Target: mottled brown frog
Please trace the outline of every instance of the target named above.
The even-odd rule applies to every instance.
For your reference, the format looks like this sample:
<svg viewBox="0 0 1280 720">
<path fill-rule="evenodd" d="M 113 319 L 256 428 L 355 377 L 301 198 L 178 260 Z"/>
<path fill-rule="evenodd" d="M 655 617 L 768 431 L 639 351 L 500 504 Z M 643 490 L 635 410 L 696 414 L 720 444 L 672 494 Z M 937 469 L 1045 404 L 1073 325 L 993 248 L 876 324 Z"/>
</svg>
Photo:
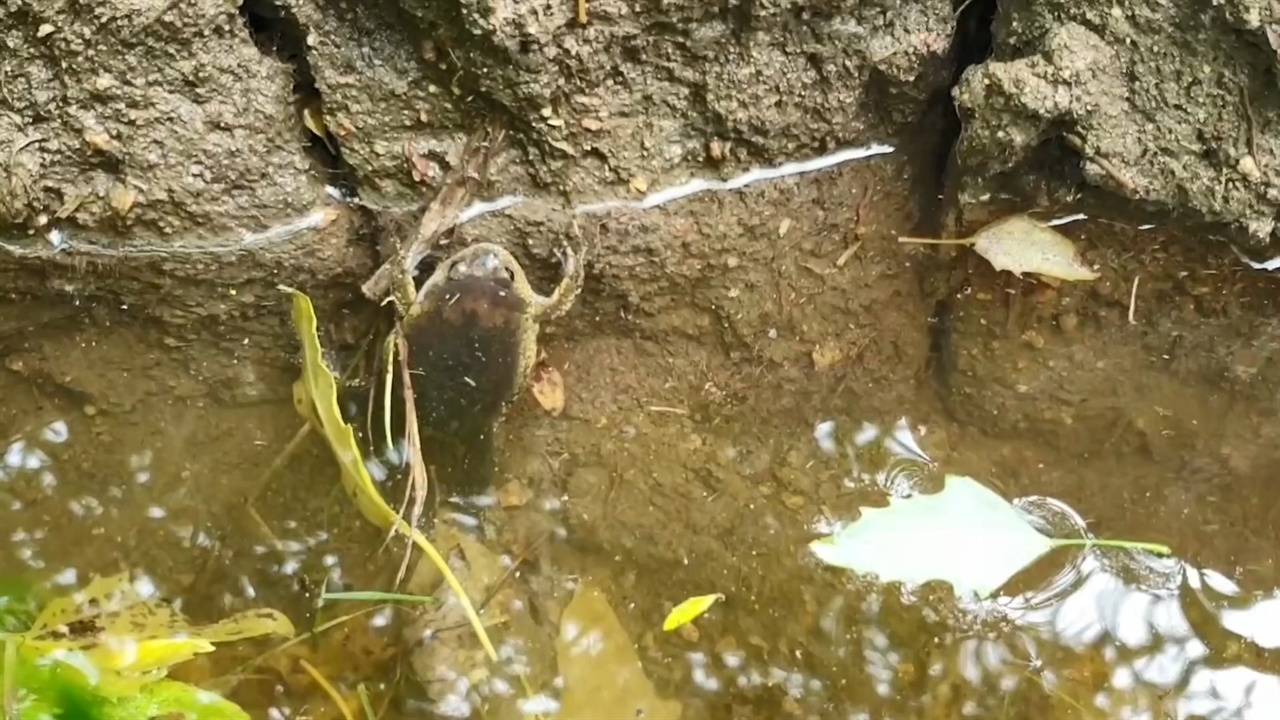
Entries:
<svg viewBox="0 0 1280 720">
<path fill-rule="evenodd" d="M 473 496 L 488 491 L 494 468 L 494 432 L 509 403 L 525 388 L 538 356 L 538 334 L 541 323 L 561 316 L 572 307 L 583 286 L 584 270 L 580 257 L 567 248 L 560 255 L 564 276 L 549 298 L 535 292 L 518 261 L 503 247 L 490 243 L 476 243 L 445 259 L 422 285 L 404 323 L 418 420 L 427 462 L 434 467 L 436 480 L 447 494 Z"/>
</svg>

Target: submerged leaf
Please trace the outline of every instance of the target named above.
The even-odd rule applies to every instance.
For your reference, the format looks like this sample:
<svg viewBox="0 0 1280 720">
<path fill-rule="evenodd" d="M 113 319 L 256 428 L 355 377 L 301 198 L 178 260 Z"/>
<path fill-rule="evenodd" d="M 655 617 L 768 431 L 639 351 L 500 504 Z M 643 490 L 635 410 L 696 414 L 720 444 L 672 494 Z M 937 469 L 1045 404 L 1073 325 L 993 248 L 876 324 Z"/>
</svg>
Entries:
<svg viewBox="0 0 1280 720">
<path fill-rule="evenodd" d="M 287 617 L 271 609 L 250 610 L 209 625 L 195 626 L 169 604 L 139 592 L 125 572 L 114 576 L 93 578 L 84 590 L 50 601 L 39 614 L 31 628 L 21 635 L 21 651 L 28 656 L 40 658 L 52 655 L 116 682 L 104 684 L 104 689 L 128 693 L 138 687 L 138 683 L 164 674 L 172 666 L 213 650 L 216 643 L 229 642 L 268 634 L 293 635 L 295 630 Z"/>
<path fill-rule="evenodd" d="M 984 226 L 970 238 L 974 243 L 974 250 L 988 260 L 996 270 L 1007 270 L 1020 277 L 1026 271 L 1065 281 L 1084 281 L 1097 279 L 1100 275 L 1084 263 L 1071 240 L 1054 229 L 1027 216 L 1019 214 L 1007 217 Z"/>
<path fill-rule="evenodd" d="M 882 582 L 899 581 L 915 585 L 939 579 L 953 585 L 957 594 L 975 594 L 984 598 L 995 592 L 1010 578 L 1055 547 L 1055 541 L 1034 530 L 1018 509 L 979 482 L 965 476 L 947 475 L 943 490 L 933 494 L 918 494 L 905 499 L 893 498 L 885 508 L 861 508 L 861 517 L 832 535 L 809 543 L 812 552 L 824 563 L 879 577 Z"/>
<path fill-rule="evenodd" d="M 216 694 L 185 683 L 167 680 L 162 680 L 143 687 L 137 694 L 122 698 L 104 707 L 99 720 L 136 720 L 140 718 L 180 718 L 184 720 L 250 720 L 250 715 L 234 703 Z"/>
<path fill-rule="evenodd" d="M 673 608 L 664 620 L 663 631 L 672 631 L 693 621 L 710 609 L 716 602 L 724 600 L 725 596 L 721 593 L 714 593 L 705 595 L 690 597 Z"/>
<path fill-rule="evenodd" d="M 562 614 L 556 650 L 559 673 L 564 681 L 560 709 L 553 718 L 557 720 L 593 720 L 597 718 L 644 718 L 648 720 L 678 720 L 683 712 L 681 702 L 661 698 L 645 673 L 632 640 L 615 614 L 603 592 L 597 588 L 583 584 Z"/>
</svg>

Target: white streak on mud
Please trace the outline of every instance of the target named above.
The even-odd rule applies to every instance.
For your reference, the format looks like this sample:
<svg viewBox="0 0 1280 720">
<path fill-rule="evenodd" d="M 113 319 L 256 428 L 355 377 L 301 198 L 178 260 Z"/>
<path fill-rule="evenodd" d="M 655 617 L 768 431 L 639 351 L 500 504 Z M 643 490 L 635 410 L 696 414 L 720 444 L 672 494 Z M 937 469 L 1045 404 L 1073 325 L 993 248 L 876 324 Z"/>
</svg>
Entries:
<svg viewBox="0 0 1280 720">
<path fill-rule="evenodd" d="M 483 215 L 507 209 L 523 202 L 525 198 L 519 195 L 506 195 L 490 201 L 477 201 L 460 212 L 456 224 L 460 225 Z"/>
<path fill-rule="evenodd" d="M 72 240 L 65 231 L 55 228 L 47 236 L 53 251 L 39 250 L 0 241 L 0 251 L 18 258 L 47 258 L 50 254 L 67 253 L 103 257 L 201 255 L 232 253 L 278 244 L 324 226 L 332 219 L 331 209 L 320 208 L 301 216 L 256 232 L 244 233 L 237 243 L 185 247 L 180 242 L 159 246 L 114 247 Z M 755 168 L 726 181 L 700 178 L 652 193 L 639 200 L 605 200 L 576 205 L 570 210 L 574 214 L 595 214 L 616 210 L 636 209 L 647 210 L 708 191 L 726 191 L 737 190 L 758 182 L 811 173 L 852 161 L 894 152 L 895 147 L 885 144 L 873 144 L 838 151 L 806 160 L 788 162 L 775 167 Z M 505 195 L 493 200 L 476 201 L 460 212 L 454 225 L 460 225 L 491 213 L 503 211 L 527 201 L 522 195 Z M 326 186 L 325 194 L 342 205 L 352 203 L 337 187 Z"/>
<path fill-rule="evenodd" d="M 328 213 L 323 209 L 318 209 L 302 217 L 269 228 L 264 231 L 244 234 L 241 244 L 246 247 L 260 244 L 266 242 L 277 242 L 299 234 L 305 231 L 321 227 L 326 224 Z"/>
<path fill-rule="evenodd" d="M 1053 219 L 1045 222 L 1045 225 L 1051 227 L 1065 224 L 1081 220 L 1088 219 L 1088 215 L 1084 213 L 1077 213 L 1075 214 Z"/>
<path fill-rule="evenodd" d="M 117 258 L 150 256 L 165 257 L 180 255 L 204 255 L 233 253 L 282 242 L 326 225 L 333 220 L 333 209 L 321 207 L 306 214 L 256 232 L 245 232 L 236 243 L 187 247 L 179 243 L 161 246 L 142 245 L 119 248 L 72 240 L 66 232 L 56 228 L 48 232 L 48 239 L 53 248 L 52 253 L 0 241 L 0 250 L 13 257 L 24 258 L 44 258 L 64 252 L 82 255 Z"/>
<path fill-rule="evenodd" d="M 650 194 L 638 201 L 608 201 L 576 206 L 574 210 L 575 214 L 593 214 L 616 209 L 650 209 L 709 190 L 737 190 L 759 181 L 776 179 L 813 172 L 851 161 L 893 152 L 894 148 L 888 145 L 878 144 L 846 149 L 805 161 L 789 162 L 776 167 L 753 169 L 727 181 L 698 179 Z"/>
<path fill-rule="evenodd" d="M 654 192 L 637 201 L 623 200 L 607 200 L 576 205 L 572 209 L 573 214 L 597 214 L 613 210 L 628 209 L 647 210 L 710 190 L 737 190 L 760 181 L 777 179 L 814 172 L 852 161 L 893 152 L 894 147 L 883 144 L 874 144 L 860 147 L 844 149 L 809 160 L 788 162 L 775 167 L 755 168 L 726 181 L 698 178 L 682 184 Z M 507 209 L 526 201 L 522 195 L 507 195 L 494 200 L 476 202 L 461 211 L 455 224 L 460 225 L 489 213 Z"/>
<path fill-rule="evenodd" d="M 1280 269 L 1280 255 L 1265 261 L 1260 262 L 1256 262 L 1250 259 L 1237 248 L 1231 244 L 1232 249 L 1240 259 L 1252 268 L 1257 270 L 1272 271 Z"/>
</svg>

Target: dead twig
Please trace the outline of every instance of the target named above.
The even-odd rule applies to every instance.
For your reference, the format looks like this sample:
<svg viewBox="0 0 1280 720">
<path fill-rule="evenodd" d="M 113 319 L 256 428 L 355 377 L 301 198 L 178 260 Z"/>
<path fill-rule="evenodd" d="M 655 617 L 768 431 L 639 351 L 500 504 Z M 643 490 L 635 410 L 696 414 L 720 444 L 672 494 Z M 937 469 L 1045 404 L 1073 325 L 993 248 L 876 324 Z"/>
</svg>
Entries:
<svg viewBox="0 0 1280 720">
<path fill-rule="evenodd" d="M 1132 325 L 1136 323 L 1135 317 L 1136 301 L 1136 296 L 1139 284 L 1140 275 L 1134 277 L 1133 284 L 1132 284 L 1128 310 L 1128 324 Z"/>
<path fill-rule="evenodd" d="M 396 299 L 404 304 L 402 311 L 407 309 L 413 298 L 402 298 L 404 281 L 411 276 L 414 268 L 426 257 L 437 237 L 454 226 L 470 195 L 470 182 L 485 180 L 489 163 L 502 146 L 505 133 L 499 127 L 485 131 L 483 138 L 472 138 L 464 149 L 462 165 L 446 175 L 441 189 L 428 206 L 422 217 L 415 237 L 405 247 L 398 249 L 395 256 L 387 260 L 362 287 L 365 297 L 382 303 L 395 288 Z"/>
<path fill-rule="evenodd" d="M 405 503 L 412 497 L 408 520 L 410 526 L 416 528 L 424 512 L 427 498 L 428 478 L 423 455 L 412 386 L 408 358 L 408 345 L 403 333 L 397 332 L 397 341 L 405 406 L 405 421 L 409 475 L 410 482 L 406 490 Z M 406 575 L 413 545 L 406 545 L 405 553 L 395 581 L 397 587 Z"/>
<path fill-rule="evenodd" d="M 1081 138 L 1075 135 L 1069 134 L 1063 136 L 1069 145 L 1088 160 L 1096 165 L 1132 196 L 1136 196 L 1138 188 L 1122 172 L 1106 159 L 1090 151 Z"/>
<path fill-rule="evenodd" d="M 1258 168 L 1262 174 L 1262 160 L 1259 154 L 1257 136 L 1257 122 L 1249 95 L 1248 88 L 1245 82 L 1241 80 L 1240 91 L 1247 122 L 1247 140 L 1250 157 Z"/>
</svg>

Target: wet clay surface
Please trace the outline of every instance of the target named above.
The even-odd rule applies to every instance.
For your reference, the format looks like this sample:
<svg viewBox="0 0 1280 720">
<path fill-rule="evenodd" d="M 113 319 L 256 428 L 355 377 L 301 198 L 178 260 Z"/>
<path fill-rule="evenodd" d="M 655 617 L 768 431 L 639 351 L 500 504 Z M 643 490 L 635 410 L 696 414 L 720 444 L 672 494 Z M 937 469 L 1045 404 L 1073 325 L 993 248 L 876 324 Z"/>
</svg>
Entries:
<svg viewBox="0 0 1280 720">
<path fill-rule="evenodd" d="M 289 401 L 297 354 L 279 282 L 315 296 L 326 349 L 348 358 L 376 312 L 354 292 L 376 265 L 378 229 L 366 210 L 336 204 L 323 187 L 341 180 L 373 206 L 416 204 L 482 117 L 510 126 L 514 150 L 496 165 L 482 196 L 524 192 L 526 203 L 466 224 L 444 237 L 432 261 L 476 240 L 508 246 L 544 294 L 559 280 L 553 249 L 577 232 L 592 245 L 585 289 L 572 313 L 542 328 L 541 347 L 566 384 L 565 411 L 551 418 L 525 393 L 500 425 L 487 540 L 444 548 L 468 588 L 488 600 L 502 659 L 487 667 L 454 608 L 371 612 L 262 662 L 236 684 L 223 675 L 267 648 L 251 643 L 181 667 L 180 676 L 228 691 L 253 712 L 340 717 L 296 661 L 307 658 L 345 688 L 365 681 L 389 717 L 464 716 L 483 702 L 489 717 L 526 717 L 528 695 L 558 699 L 556 650 L 576 590 L 600 587 L 643 666 L 642 707 L 683 707 L 683 718 L 950 718 L 1257 717 L 1240 708 L 1280 703 L 1268 620 L 1244 620 L 1191 601 L 1168 569 L 1129 555 L 1052 555 L 1010 583 L 1045 603 L 1032 613 L 960 605 L 944 585 L 902 591 L 817 565 L 805 547 L 818 524 L 885 501 L 882 490 L 852 481 L 851 458 L 819 452 L 814 423 L 834 419 L 841 437 L 905 418 L 941 471 L 972 474 L 1008 496 L 1066 503 L 1100 536 L 1168 542 L 1181 560 L 1238 586 L 1232 612 L 1261 609 L 1276 590 L 1277 335 L 1275 278 L 1246 268 L 1198 222 L 1204 214 L 1237 224 L 1232 241 L 1263 244 L 1272 207 L 1265 118 L 1245 134 L 1224 76 L 1174 114 L 1163 72 L 1237 59 L 1256 120 L 1267 102 L 1252 46 L 1222 44 L 1231 27 L 1257 39 L 1270 23 L 1238 2 L 1206 16 L 1212 39 L 1167 64 L 1141 23 L 1091 19 L 1097 8 L 1011 5 L 998 17 L 995 60 L 972 67 L 956 93 L 966 123 L 959 156 L 967 193 L 956 217 L 958 235 L 1007 210 L 1097 216 L 1062 227 L 1103 276 L 1092 283 L 1051 285 L 994 272 L 968 249 L 903 247 L 894 240 L 922 222 L 918 149 L 650 209 L 571 216 L 571 204 L 643 195 L 693 175 L 728 178 L 748 166 L 897 134 L 948 81 L 951 5 L 822 6 L 589 3 L 585 28 L 560 4 L 290 2 L 231 8 L 160 4 L 146 12 L 37 10 L 20 3 L 7 30 L 2 90 L 24 98 L 0 123 L 12 138 L 10 183 L 1 183 L 0 434 L 7 443 L 0 489 L 0 576 L 23 574 L 69 586 L 124 566 L 147 574 L 198 619 L 269 605 L 306 627 L 349 607 L 315 609 L 322 589 L 389 589 L 403 550 L 357 516 L 339 488 L 337 467 L 314 435 L 268 475 L 301 424 Z M 727 598 L 689 631 L 662 633 L 662 616 L 683 598 L 712 591 Z M 329 164 L 313 165 L 294 93 L 322 104 Z M 1033 151 L 1064 122 L 1133 186 L 1057 147 Z M 1089 183 L 1192 210 L 1176 215 L 1120 205 L 1083 191 Z M 100 39 L 86 59 L 100 83 L 51 80 L 88 36 Z M 175 44 L 218 55 L 219 63 L 172 62 Z M 292 41 L 265 45 L 239 21 L 251 15 L 262 32 Z M 1114 71 L 1136 57 L 1149 72 L 1130 81 Z M 1024 200 L 981 196 L 985 181 Z M 126 32 L 153 28 L 137 50 Z M 304 38 L 310 85 L 295 52 Z M 36 119 L 37 100 L 60 110 Z"/>
<path fill-rule="evenodd" d="M 1271 550 L 1280 539 L 1270 470 L 1276 463 L 1271 277 L 1241 270 L 1164 224 L 1144 231 L 1087 220 L 1062 227 L 1104 277 L 1092 283 L 1051 285 L 996 274 L 968 249 L 920 250 L 894 241 L 913 220 L 900 194 L 902 167 L 889 159 L 596 220 L 582 232 L 602 249 L 574 311 L 543 328 L 544 363 L 558 369 L 567 388 L 564 413 L 551 418 L 525 393 L 498 428 L 498 465 L 488 539 L 451 554 L 466 586 L 491 599 L 496 642 L 514 654 L 481 673 L 473 638 L 452 628 L 422 640 L 423 626 L 456 628 L 457 614 L 375 613 L 296 650 L 340 682 L 368 681 L 395 718 L 465 708 L 483 697 L 493 717 L 520 717 L 519 704 L 494 688 L 519 686 L 515 669 L 526 666 L 533 691 L 558 696 L 553 638 L 578 586 L 601 587 L 660 697 L 680 702 L 684 718 L 869 717 L 1111 717 L 1096 703 L 1174 713 L 1209 701 L 1203 651 L 1186 650 L 1176 673 L 1116 686 L 1171 638 L 1215 640 L 1224 632 L 1215 619 L 1182 636 L 1144 609 L 1145 641 L 1105 611 L 1067 611 L 1105 576 L 1116 602 L 1178 604 L 1164 575 L 1123 556 L 1084 566 L 1053 590 L 1055 616 L 1088 632 L 964 609 L 943 585 L 902 592 L 816 565 L 805 548 L 816 521 L 884 502 L 881 490 L 849 482 L 849 458 L 825 456 L 813 442 L 814 423 L 834 419 L 843 437 L 867 421 L 885 428 L 904 416 L 940 467 L 981 478 L 1009 498 L 1043 496 L 1071 505 L 1098 535 L 1166 542 L 1189 564 L 1215 570 L 1253 594 L 1280 587 Z M 382 535 L 355 514 L 338 488 L 336 468 L 314 437 L 271 478 L 262 476 L 300 424 L 288 400 L 291 357 L 231 351 L 241 339 L 166 348 L 148 329 L 104 308 L 84 322 L 58 318 L 6 338 L 4 428 L 10 441 L 0 514 L 12 531 L 0 547 L 0 572 L 49 575 L 74 566 L 78 577 L 124 565 L 144 570 L 201 618 L 268 604 L 306 624 L 320 590 L 387 588 L 401 559 L 398 543 L 378 554 Z M 531 206 L 466 224 L 453 243 L 504 236 L 543 293 L 559 276 L 555 259 L 530 249 L 565 231 L 564 223 Z M 249 707 L 329 707 L 286 652 L 231 692 Z M 692 632 L 661 633 L 662 615 L 683 598 L 708 591 L 728 595 Z M 181 676 L 204 682 L 264 649 L 249 645 L 181 669 Z M 329 348 L 353 349 L 352 319 L 336 304 L 319 307 Z M 1041 589 L 1067 561 L 1054 555 L 1015 579 L 1009 591 Z M 938 299 L 950 304 L 945 337 L 930 330 Z M 1141 274 L 1130 325 L 1128 291 Z M 1245 659 L 1269 681 L 1264 658 Z"/>
</svg>

